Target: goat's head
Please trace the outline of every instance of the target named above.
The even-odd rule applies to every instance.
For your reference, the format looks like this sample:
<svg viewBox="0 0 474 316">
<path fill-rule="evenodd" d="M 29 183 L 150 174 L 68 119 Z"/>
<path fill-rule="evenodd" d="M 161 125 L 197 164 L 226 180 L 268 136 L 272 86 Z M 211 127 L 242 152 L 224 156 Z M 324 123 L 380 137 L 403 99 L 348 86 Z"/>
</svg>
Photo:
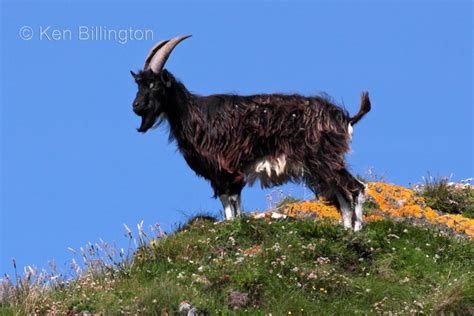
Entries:
<svg viewBox="0 0 474 316">
<path fill-rule="evenodd" d="M 166 69 L 163 68 L 169 56 L 174 48 L 177 44 L 190 36 L 190 35 L 176 37 L 170 40 L 165 40 L 158 43 L 151 49 L 145 61 L 143 70 L 136 74 L 131 70 L 131 74 L 138 85 L 138 91 L 135 99 L 133 102 L 133 110 L 142 120 L 140 127 L 136 130 L 143 133 L 155 125 L 156 121 L 163 113 L 167 103 L 168 91 L 171 87 L 171 76 Z"/>
</svg>

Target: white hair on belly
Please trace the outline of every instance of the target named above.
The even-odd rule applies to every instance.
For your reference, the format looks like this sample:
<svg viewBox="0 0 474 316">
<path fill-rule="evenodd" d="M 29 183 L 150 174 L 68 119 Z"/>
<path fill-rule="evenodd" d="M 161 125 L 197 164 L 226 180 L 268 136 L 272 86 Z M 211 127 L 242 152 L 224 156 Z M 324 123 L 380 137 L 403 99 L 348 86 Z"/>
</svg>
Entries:
<svg viewBox="0 0 474 316">
<path fill-rule="evenodd" d="M 288 161 L 286 155 L 283 154 L 278 156 L 266 156 L 248 165 L 246 169 L 246 174 L 247 180 L 250 185 L 254 184 L 256 180 L 260 180 L 262 187 L 271 187 L 275 185 L 280 185 L 292 179 L 296 179 L 301 177 L 303 168 L 302 164 L 295 164 L 294 162 Z"/>
<path fill-rule="evenodd" d="M 272 176 L 272 171 L 275 171 L 276 175 L 278 176 L 284 173 L 286 165 L 286 157 L 285 155 L 281 155 L 274 160 L 271 160 L 267 158 L 257 163 L 255 170 L 256 173 L 260 173 L 265 172 L 269 178 Z"/>
</svg>

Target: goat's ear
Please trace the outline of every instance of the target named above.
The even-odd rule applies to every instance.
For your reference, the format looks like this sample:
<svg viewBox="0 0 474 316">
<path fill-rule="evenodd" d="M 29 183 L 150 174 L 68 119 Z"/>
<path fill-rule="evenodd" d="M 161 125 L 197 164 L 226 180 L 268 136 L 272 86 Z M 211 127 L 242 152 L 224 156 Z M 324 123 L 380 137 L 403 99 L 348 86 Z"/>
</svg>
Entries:
<svg viewBox="0 0 474 316">
<path fill-rule="evenodd" d="M 169 88 L 171 87 L 171 80 L 169 72 L 165 69 L 161 72 L 161 77 L 162 81 L 168 89 Z"/>
<path fill-rule="evenodd" d="M 133 78 L 136 80 L 137 76 L 136 72 L 135 74 L 131 69 L 130 72 Z"/>
</svg>

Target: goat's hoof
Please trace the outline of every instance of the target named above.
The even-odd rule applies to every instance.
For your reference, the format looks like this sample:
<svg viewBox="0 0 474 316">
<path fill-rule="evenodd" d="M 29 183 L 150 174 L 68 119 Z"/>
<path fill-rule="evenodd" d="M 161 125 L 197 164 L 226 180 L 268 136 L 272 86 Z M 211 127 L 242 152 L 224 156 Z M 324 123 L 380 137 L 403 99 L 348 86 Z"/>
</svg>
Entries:
<svg viewBox="0 0 474 316">
<path fill-rule="evenodd" d="M 345 230 L 352 230 L 353 228 L 351 224 L 349 224 L 343 223 L 343 226 Z"/>
<path fill-rule="evenodd" d="M 354 232 L 357 232 L 361 230 L 363 226 L 362 223 L 357 223 L 357 221 L 354 225 Z"/>
</svg>

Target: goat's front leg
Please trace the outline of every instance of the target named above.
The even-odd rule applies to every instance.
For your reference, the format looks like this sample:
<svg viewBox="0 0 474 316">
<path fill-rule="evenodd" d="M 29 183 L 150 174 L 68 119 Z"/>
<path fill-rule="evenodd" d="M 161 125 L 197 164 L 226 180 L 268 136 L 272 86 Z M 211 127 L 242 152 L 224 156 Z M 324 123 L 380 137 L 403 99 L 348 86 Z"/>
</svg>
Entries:
<svg viewBox="0 0 474 316">
<path fill-rule="evenodd" d="M 245 185 L 245 179 L 243 173 L 236 173 L 234 174 L 226 174 L 221 176 L 221 179 L 225 179 L 225 181 L 217 182 L 215 191 L 219 197 L 222 203 L 224 211 L 224 215 L 226 220 L 230 220 L 236 217 L 241 217 L 241 194 L 242 190 Z"/>
<path fill-rule="evenodd" d="M 234 210 L 232 205 L 231 196 L 230 196 L 227 194 L 223 194 L 219 196 L 219 197 L 222 203 L 224 211 L 224 215 L 226 220 L 232 220 L 234 217 Z"/>
<path fill-rule="evenodd" d="M 230 201 L 234 215 L 234 216 L 239 217 L 241 216 L 241 211 L 240 206 L 241 202 L 241 198 L 240 194 L 234 194 L 229 196 Z"/>
<path fill-rule="evenodd" d="M 219 196 L 219 197 L 223 205 L 225 218 L 226 220 L 230 220 L 234 218 L 235 217 L 240 217 L 241 215 L 241 208 L 240 210 L 241 199 L 240 194 L 234 194 L 230 195 L 226 194 L 223 194 Z"/>
</svg>

